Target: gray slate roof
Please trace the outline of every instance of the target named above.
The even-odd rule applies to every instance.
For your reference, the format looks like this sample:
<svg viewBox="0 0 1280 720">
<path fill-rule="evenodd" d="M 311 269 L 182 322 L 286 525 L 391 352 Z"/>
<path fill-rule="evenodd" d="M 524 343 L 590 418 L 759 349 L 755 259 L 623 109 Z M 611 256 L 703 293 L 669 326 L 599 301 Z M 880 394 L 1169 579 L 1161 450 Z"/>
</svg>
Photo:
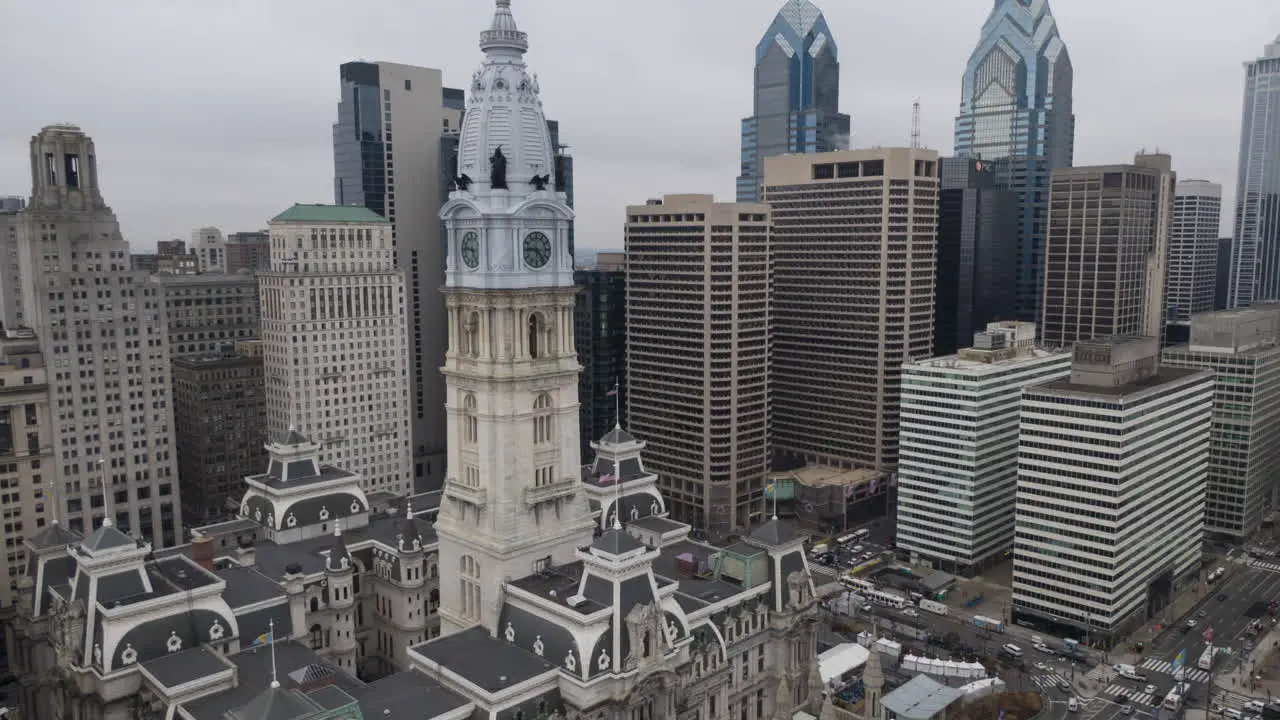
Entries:
<svg viewBox="0 0 1280 720">
<path fill-rule="evenodd" d="M 81 545 L 83 549 L 91 553 L 118 547 L 135 547 L 138 543 L 133 539 L 118 529 L 113 525 L 102 525 L 90 533 Z"/>
<path fill-rule="evenodd" d="M 276 439 L 276 443 L 281 445 L 290 446 L 309 444 L 310 440 L 304 435 L 291 427 L 285 432 L 278 435 Z"/>
<path fill-rule="evenodd" d="M 426 658 L 441 665 L 491 694 L 546 673 L 557 671 L 557 666 L 514 645 L 493 637 L 482 627 L 473 628 L 415 646 L 411 649 Z"/>
<path fill-rule="evenodd" d="M 884 707 L 903 720 L 929 720 L 940 713 L 965 694 L 962 690 L 946 686 L 921 673 L 906 683 L 883 697 L 881 702 Z M 872 656 L 879 654 L 873 651 Z"/>
<path fill-rule="evenodd" d="M 402 671 L 373 682 L 358 694 L 361 711 L 366 718 L 430 718 L 447 713 L 470 704 L 469 700 L 445 688 L 430 678 L 416 671 Z"/>
<path fill-rule="evenodd" d="M 243 707 L 229 712 L 229 717 L 235 720 L 303 720 L 324 709 L 320 705 L 301 693 L 279 687 L 269 687 Z"/>
<path fill-rule="evenodd" d="M 592 547 L 615 556 L 621 555 L 645 547 L 640 541 L 625 531 L 610 528 L 594 541 Z"/>
<path fill-rule="evenodd" d="M 233 567 L 215 572 L 215 574 L 226 582 L 226 587 L 222 596 L 231 608 L 235 609 L 277 598 L 286 598 L 286 592 L 280 584 L 253 567 Z"/>
<path fill-rule="evenodd" d="M 609 432 L 600 439 L 600 444 L 612 444 L 617 445 L 635 442 L 636 438 L 619 426 L 615 426 L 614 429 Z"/>
<path fill-rule="evenodd" d="M 268 689 L 272 677 L 271 654 L 266 645 L 247 648 L 227 658 L 237 667 L 238 686 L 233 689 L 201 698 L 184 704 L 183 708 L 196 720 L 226 720 L 225 715 L 228 711 L 243 708 Z M 279 680 L 285 690 L 297 687 L 298 683 L 290 674 L 312 665 L 330 665 L 309 648 L 297 641 L 275 642 L 275 653 Z M 362 683 L 336 668 L 328 681 L 354 695 L 364 687 Z"/>
<path fill-rule="evenodd" d="M 213 674 L 230 670 L 232 666 L 206 647 L 196 647 L 156 658 L 142 664 L 143 668 L 161 684 L 168 688 L 174 688 Z"/>
<path fill-rule="evenodd" d="M 790 525 L 775 517 L 751 533 L 749 537 L 750 539 L 765 545 L 774 547 L 788 544 L 796 540 L 796 534 Z"/>
<path fill-rule="evenodd" d="M 78 533 L 64 527 L 55 521 L 39 531 L 28 539 L 34 548 L 38 550 L 56 547 L 60 547 L 80 541 L 82 536 Z"/>
</svg>

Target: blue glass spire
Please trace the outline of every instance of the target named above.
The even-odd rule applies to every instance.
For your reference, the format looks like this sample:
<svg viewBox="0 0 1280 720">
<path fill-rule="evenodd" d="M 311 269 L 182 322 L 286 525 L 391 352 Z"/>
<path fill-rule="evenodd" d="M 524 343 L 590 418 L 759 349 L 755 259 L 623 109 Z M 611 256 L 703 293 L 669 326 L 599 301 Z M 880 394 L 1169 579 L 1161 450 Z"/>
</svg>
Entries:
<svg viewBox="0 0 1280 720">
<path fill-rule="evenodd" d="M 759 202 L 762 198 L 763 158 L 782 154 L 823 152 L 847 147 L 850 128 L 849 116 L 838 113 L 839 62 L 837 45 L 822 13 L 810 0 L 788 0 L 757 44 L 755 56 L 754 115 L 742 120 L 742 163 L 737 185 L 738 202 Z"/>
<path fill-rule="evenodd" d="M 1074 145 L 1074 116 L 1072 110 L 1073 72 L 1069 56 L 1046 0 L 996 0 L 964 72 L 961 106 L 955 127 L 955 151 L 958 156 L 994 161 L 1001 183 L 1019 194 L 1017 309 L 1020 320 L 1038 321 L 1040 299 L 1043 293 L 1043 242 L 1047 217 L 1048 186 L 1052 170 L 1072 165 Z"/>
</svg>

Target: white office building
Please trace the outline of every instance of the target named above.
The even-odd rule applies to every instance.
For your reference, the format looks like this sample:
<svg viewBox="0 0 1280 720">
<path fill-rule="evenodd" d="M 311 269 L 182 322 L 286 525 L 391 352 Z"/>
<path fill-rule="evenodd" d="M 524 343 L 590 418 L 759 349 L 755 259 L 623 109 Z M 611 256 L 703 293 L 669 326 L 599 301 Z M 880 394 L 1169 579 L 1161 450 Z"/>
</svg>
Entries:
<svg viewBox="0 0 1280 720">
<path fill-rule="evenodd" d="M 226 252 L 226 243 L 222 232 L 217 227 L 204 227 L 191 232 L 191 252 L 196 255 L 197 264 L 199 273 L 225 273 L 227 269 Z"/>
<path fill-rule="evenodd" d="M 1165 365 L 1213 371 L 1216 379 L 1205 518 L 1205 532 L 1235 541 L 1243 540 L 1258 530 L 1267 512 L 1276 506 L 1277 480 L 1280 475 L 1280 304 L 1258 304 L 1248 308 L 1198 314 L 1191 318 L 1190 343 L 1166 348 L 1162 354 Z"/>
<path fill-rule="evenodd" d="M 1217 258 L 1222 199 L 1222 185 L 1203 180 L 1191 179 L 1178 182 L 1176 186 L 1172 228 L 1170 232 L 1169 251 L 1165 289 L 1165 304 L 1168 322 L 1185 325 L 1190 323 L 1193 314 L 1213 311 L 1217 277 Z"/>
<path fill-rule="evenodd" d="M 952 572 L 972 574 L 1001 559 L 1012 548 L 1014 532 L 1014 496 L 1017 478 L 1018 426 L 1022 389 L 1030 385 L 1067 376 L 1070 369 L 1070 354 L 1036 348 L 1036 325 L 1023 322 L 996 322 L 974 336 L 974 346 L 953 355 L 903 364 L 897 518 L 897 544 L 916 560 Z"/>
<path fill-rule="evenodd" d="M 347 468 L 363 477 L 366 489 L 404 494 L 412 489 L 410 445 L 407 329 L 404 308 L 404 277 L 395 267 L 389 222 L 360 206 L 296 205 L 270 221 L 270 270 L 259 275 L 268 424 L 272 437 L 282 437 L 294 428 L 321 446 L 321 463 Z"/>
<path fill-rule="evenodd" d="M 1070 636 L 1114 639 L 1164 610 L 1182 583 L 1194 581 L 1201 557 L 1214 383 L 1212 373 L 1159 365 L 1159 339 L 1128 337 L 1076 342 L 1070 376 L 1024 389 L 1020 423 L 1012 618 Z"/>
</svg>

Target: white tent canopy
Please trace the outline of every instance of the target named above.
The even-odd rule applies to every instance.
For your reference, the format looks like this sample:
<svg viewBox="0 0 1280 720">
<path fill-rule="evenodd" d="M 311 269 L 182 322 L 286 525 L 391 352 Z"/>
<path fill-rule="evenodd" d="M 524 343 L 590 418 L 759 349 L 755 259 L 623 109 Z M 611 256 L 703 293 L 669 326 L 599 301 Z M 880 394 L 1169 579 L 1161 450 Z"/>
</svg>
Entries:
<svg viewBox="0 0 1280 720">
<path fill-rule="evenodd" d="M 972 680 L 986 678 L 988 674 L 986 668 L 981 664 L 937 659 L 908 655 L 903 658 L 902 667 L 903 671 L 923 673 L 934 676 Z"/>
<path fill-rule="evenodd" d="M 865 664 L 870 655 L 870 651 L 866 648 L 857 643 L 844 643 L 828 650 L 819 655 L 819 670 L 821 678 L 824 684 L 828 684 L 847 673 L 860 667 Z"/>
</svg>

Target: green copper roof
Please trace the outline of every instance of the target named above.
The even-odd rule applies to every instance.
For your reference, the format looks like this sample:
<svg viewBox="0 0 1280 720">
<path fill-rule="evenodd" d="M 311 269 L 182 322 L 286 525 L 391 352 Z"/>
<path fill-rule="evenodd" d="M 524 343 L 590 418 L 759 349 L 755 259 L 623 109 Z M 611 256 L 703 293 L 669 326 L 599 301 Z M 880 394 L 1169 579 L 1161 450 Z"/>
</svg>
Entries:
<svg viewBox="0 0 1280 720">
<path fill-rule="evenodd" d="M 273 218 L 272 222 L 333 223 L 384 223 L 389 221 L 376 213 L 362 206 L 347 206 L 312 204 L 295 204 L 294 206 Z"/>
</svg>

